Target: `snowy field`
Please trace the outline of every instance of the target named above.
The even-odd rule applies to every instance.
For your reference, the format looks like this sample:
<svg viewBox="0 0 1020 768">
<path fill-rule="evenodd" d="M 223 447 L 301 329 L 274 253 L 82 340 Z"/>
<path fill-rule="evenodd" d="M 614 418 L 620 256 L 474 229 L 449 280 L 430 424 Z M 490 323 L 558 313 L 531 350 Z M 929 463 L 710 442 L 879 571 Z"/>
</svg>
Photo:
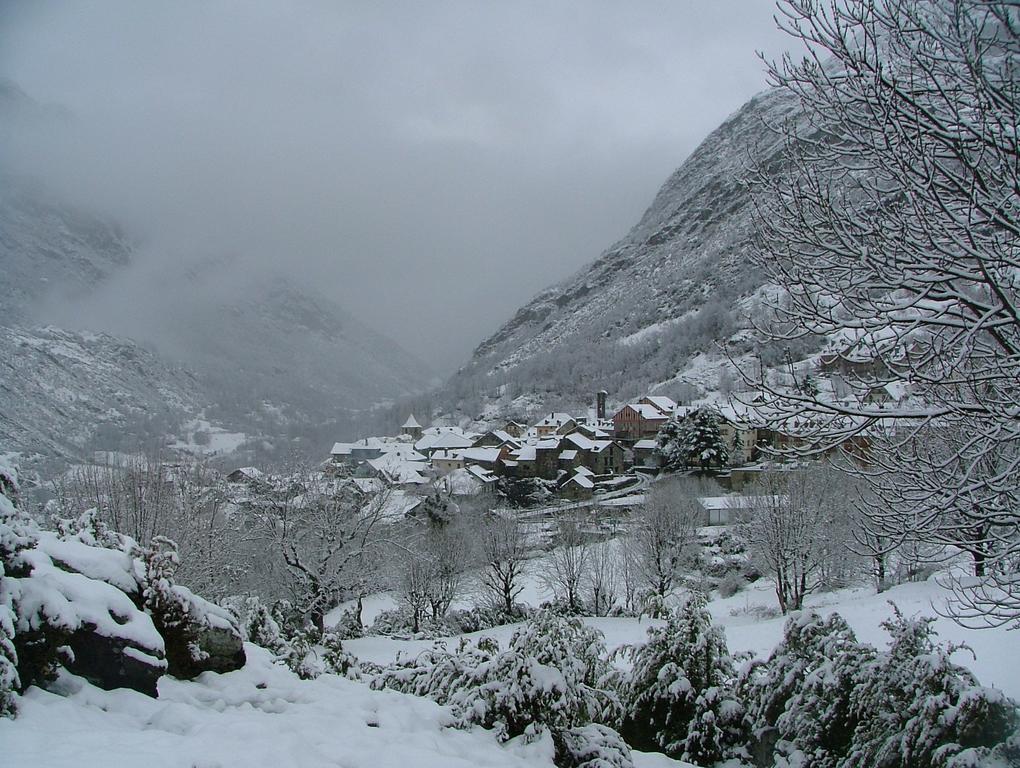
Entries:
<svg viewBox="0 0 1020 768">
<path fill-rule="evenodd" d="M 807 596 L 805 606 L 825 615 L 836 611 L 845 618 L 860 640 L 882 648 L 888 639 L 880 624 L 893 615 L 891 601 L 908 617 L 918 615 L 936 617 L 934 625 L 941 641 L 968 645 L 974 654 L 962 649 L 953 656 L 954 660 L 974 671 L 982 684 L 998 688 L 1015 699 L 1020 699 L 1020 660 L 1016 653 L 1018 635 L 1003 628 L 978 630 L 965 628 L 938 614 L 944 607 L 947 592 L 933 580 L 895 586 L 880 594 L 870 587 L 859 587 Z M 730 650 L 734 652 L 749 652 L 765 658 L 780 641 L 786 618 L 780 615 L 768 616 L 776 607 L 775 593 L 767 579 L 762 579 L 729 598 L 716 597 L 708 604 L 715 621 L 725 629 Z M 382 637 L 368 637 L 347 641 L 344 646 L 361 659 L 381 664 L 392 662 L 398 654 L 412 656 L 440 641 L 455 649 L 458 636 L 437 640 L 404 640 Z M 611 649 L 627 644 L 643 642 L 647 628 L 655 622 L 648 619 L 622 618 L 588 618 L 585 622 L 605 633 L 607 646 Z M 536 575 L 538 565 L 531 572 L 520 602 L 535 607 L 549 597 Z M 397 606 L 392 596 L 383 593 L 365 600 L 364 621 L 369 624 L 380 612 Z M 470 638 L 486 636 L 496 639 L 504 646 L 519 625 L 509 625 L 464 636 Z M 330 616 L 334 621 L 340 616 L 337 610 Z"/>
<path fill-rule="evenodd" d="M 287 669 L 272 663 L 269 652 L 249 644 L 246 668 L 223 675 L 207 674 L 189 683 L 162 677 L 157 700 L 129 690 L 103 691 L 68 675 L 60 680 L 57 693 L 32 688 L 22 700 L 18 720 L 0 720 L 0 766 L 29 766 L 33 768 L 134 767 L 227 768 L 233 766 L 316 768 L 320 766 L 426 768 L 434 766 L 552 766 L 553 746 L 548 738 L 528 744 L 516 740 L 502 746 L 484 729 L 457 730 L 450 711 L 430 701 L 391 691 L 372 691 L 364 684 L 329 675 L 303 682 Z M 865 587 L 808 597 L 808 606 L 824 613 L 839 611 L 863 640 L 883 647 L 886 639 L 880 623 L 892 614 L 891 600 L 907 615 L 934 615 L 946 595 L 934 581 L 897 586 L 880 595 Z M 709 607 L 716 621 L 725 628 L 731 650 L 767 655 L 780 639 L 785 618 L 770 615 L 776 600 L 766 579 L 729 598 L 712 600 Z M 1020 667 L 1015 658 L 1016 636 L 1004 630 L 968 630 L 940 617 L 935 624 L 942 640 L 969 644 L 977 658 L 962 650 L 954 658 L 974 670 L 981 682 L 1020 699 Z M 369 637 L 345 642 L 345 647 L 363 660 L 382 663 L 432 647 L 437 641 Z M 642 641 L 652 619 L 592 618 L 585 621 L 603 632 L 610 648 Z M 538 561 L 531 571 L 521 601 L 535 606 L 548 597 L 540 579 Z M 366 622 L 395 605 L 392 595 L 380 594 L 365 600 L 364 615 Z M 634 753 L 637 768 L 660 768 L 682 765 L 661 755 Z M 506 645 L 517 624 L 467 636 L 491 636 Z M 457 637 L 445 640 L 452 649 Z M 336 621 L 341 608 L 330 615 Z"/>
<path fill-rule="evenodd" d="M 484 729 L 463 730 L 447 727 L 453 718 L 447 710 L 429 700 L 390 691 L 371 691 L 366 685 L 329 674 L 304 682 L 284 667 L 272 663 L 269 652 L 248 643 L 246 668 L 222 675 L 207 673 L 192 683 L 163 678 L 159 684 L 159 700 L 128 690 L 106 692 L 68 676 L 60 681 L 67 697 L 33 688 L 25 695 L 18 720 L 0 720 L 0 764 L 8 768 L 139 768 L 228 768 L 233 766 L 279 768 L 440 768 L 552 766 L 552 740 L 501 745 Z M 657 755 L 634 754 L 638 768 L 685 765 Z"/>
</svg>

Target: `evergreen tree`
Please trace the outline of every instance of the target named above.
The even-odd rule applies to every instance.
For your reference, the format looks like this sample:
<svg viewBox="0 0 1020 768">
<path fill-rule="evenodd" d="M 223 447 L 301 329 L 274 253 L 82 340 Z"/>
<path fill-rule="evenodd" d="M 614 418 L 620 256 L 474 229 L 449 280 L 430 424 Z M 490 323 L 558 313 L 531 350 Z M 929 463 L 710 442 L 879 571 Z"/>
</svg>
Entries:
<svg viewBox="0 0 1020 768">
<path fill-rule="evenodd" d="M 718 412 L 710 408 L 700 408 L 689 415 L 690 427 L 688 435 L 688 442 L 685 448 L 688 453 L 688 466 L 698 466 L 705 469 L 724 466 L 729 460 L 729 452 L 720 432 Z"/>
<path fill-rule="evenodd" d="M 634 669 L 623 690 L 624 714 L 619 731 L 631 745 L 638 749 L 662 751 L 671 756 L 706 764 L 723 759 L 729 750 L 741 741 L 743 706 L 736 700 L 732 686 L 736 670 L 721 628 L 713 626 L 704 594 L 694 593 L 679 609 L 666 613 L 666 626 L 649 629 L 647 644 L 630 649 Z"/>
<path fill-rule="evenodd" d="M 719 426 L 719 413 L 711 408 L 706 407 L 695 410 L 684 418 L 673 417 L 661 428 L 657 438 L 658 446 L 657 450 L 663 461 L 663 465 L 669 469 L 683 469 L 695 467 L 706 469 L 725 465 L 729 459 L 729 451 L 722 437 Z"/>
</svg>

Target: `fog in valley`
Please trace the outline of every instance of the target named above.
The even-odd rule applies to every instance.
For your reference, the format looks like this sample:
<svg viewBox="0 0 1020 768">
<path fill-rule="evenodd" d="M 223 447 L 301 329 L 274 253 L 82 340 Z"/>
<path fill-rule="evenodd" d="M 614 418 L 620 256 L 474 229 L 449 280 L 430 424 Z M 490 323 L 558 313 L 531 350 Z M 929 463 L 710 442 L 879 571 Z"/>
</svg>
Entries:
<svg viewBox="0 0 1020 768">
<path fill-rule="evenodd" d="M 84 302 L 57 301 L 38 308 L 38 319 L 70 327 L 93 327 L 164 344 L 186 360 L 188 344 L 163 332 L 168 319 L 194 316 L 209 304 L 243 302 L 254 282 L 284 276 L 337 302 L 364 325 L 392 338 L 441 376 L 456 368 L 529 297 L 593 259 L 637 220 L 664 179 L 723 118 L 765 85 L 755 49 L 776 56 L 787 42 L 775 28 L 770 1 L 687 2 L 545 4 L 180 2 L 171 4 L 11 2 L 0 7 L 0 76 L 27 98 L 5 112 L 0 160 L 13 176 L 39 183 L 49 197 L 119 224 L 132 251 L 132 267 L 119 271 Z"/>
</svg>

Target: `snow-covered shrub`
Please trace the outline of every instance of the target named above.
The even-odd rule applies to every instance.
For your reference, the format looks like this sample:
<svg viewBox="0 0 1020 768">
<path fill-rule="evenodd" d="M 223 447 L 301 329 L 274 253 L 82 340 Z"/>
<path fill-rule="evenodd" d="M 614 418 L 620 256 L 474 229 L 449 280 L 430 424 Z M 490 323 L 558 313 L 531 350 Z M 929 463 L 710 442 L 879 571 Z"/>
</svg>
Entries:
<svg viewBox="0 0 1020 768">
<path fill-rule="evenodd" d="M 618 706 L 615 696 L 604 688 L 604 682 L 610 672 L 602 634 L 574 618 L 566 618 L 547 613 L 538 613 L 512 637 L 507 650 L 500 652 L 491 641 L 464 646 L 455 654 L 439 649 L 426 652 L 410 661 L 393 665 L 374 678 L 371 686 L 378 688 L 387 687 L 430 697 L 453 708 L 462 725 L 475 724 L 496 730 L 500 738 L 507 739 L 524 734 L 530 725 L 558 730 L 609 718 Z"/>
<path fill-rule="evenodd" d="M 365 633 L 365 629 L 356 611 L 352 610 L 344 610 L 337 621 L 333 624 L 332 633 L 337 635 L 343 639 L 352 639 L 362 637 Z"/>
<path fill-rule="evenodd" d="M 234 612 L 239 618 L 239 624 L 243 639 L 267 649 L 278 655 L 284 652 L 287 642 L 281 628 L 267 606 L 256 596 L 235 597 L 224 602 L 226 607 Z"/>
<path fill-rule="evenodd" d="M 23 569 L 24 565 L 19 566 L 19 552 L 32 544 L 31 530 L 26 530 L 17 521 L 19 517 L 13 503 L 17 488 L 17 474 L 4 464 L 0 464 L 0 717 L 16 715 L 16 695 L 21 685 L 17 667 L 18 658 L 14 643 L 16 617 L 14 612 L 13 599 L 5 587 L 5 575 L 7 567 Z"/>
<path fill-rule="evenodd" d="M 604 725 L 591 724 L 557 731 L 553 735 L 555 750 L 554 763 L 560 768 L 633 768 L 633 761 L 630 748 L 616 731 Z"/>
<path fill-rule="evenodd" d="M 362 676 L 362 667 L 360 661 L 351 653 L 343 648 L 343 638 L 339 633 L 328 631 L 322 635 L 320 642 L 323 648 L 322 660 L 325 671 L 359 681 Z"/>
<path fill-rule="evenodd" d="M 75 541 L 91 546 L 117 550 L 130 550 L 134 545 L 133 540 L 112 530 L 102 519 L 97 509 L 93 508 L 86 511 L 76 518 L 68 518 L 54 517 L 53 522 L 54 527 L 60 539 Z"/>
<path fill-rule="evenodd" d="M 15 615 L 5 593 L 3 581 L 4 577 L 4 565 L 0 561 L 0 717 L 13 717 L 17 711 L 16 698 L 17 692 L 20 688 L 20 679 L 17 669 L 18 659 L 14 644 L 14 629 Z"/>
<path fill-rule="evenodd" d="M 173 541 L 157 536 L 151 540 L 150 546 L 140 549 L 140 559 L 142 571 L 142 604 L 164 641 L 169 674 L 182 679 L 191 679 L 205 671 L 225 672 L 240 668 L 245 662 L 241 633 L 236 618 L 230 611 L 205 600 L 181 585 L 174 584 L 174 576 L 179 566 L 177 547 Z"/>
<path fill-rule="evenodd" d="M 731 597 L 740 591 L 746 586 L 746 582 L 739 572 L 730 571 L 722 578 L 718 584 L 718 591 L 721 597 L 726 598 Z"/>
<path fill-rule="evenodd" d="M 742 687 L 755 743 L 768 753 L 775 746 L 780 754 L 788 756 L 795 753 L 811 756 L 813 766 L 833 766 L 845 752 L 853 733 L 855 724 L 849 709 L 850 696 L 863 671 L 874 657 L 874 650 L 857 642 L 853 632 L 837 613 L 824 619 L 814 612 L 805 612 L 787 621 L 783 639 L 765 663 L 749 665 L 742 677 Z"/>
<path fill-rule="evenodd" d="M 921 768 L 945 766 L 959 753 L 969 749 L 971 757 L 985 755 L 1015 734 L 1020 725 L 1017 704 L 997 690 L 980 686 L 971 671 L 952 662 L 949 655 L 959 648 L 935 643 L 931 617 L 906 619 L 897 609 L 893 618 L 882 625 L 891 635 L 889 650 L 876 656 L 853 691 L 850 701 L 851 716 L 858 722 L 845 765 L 906 766 Z"/>
<path fill-rule="evenodd" d="M 951 765 L 980 765 L 996 751 L 1008 755 L 1008 739 L 1020 725 L 1016 704 L 996 690 L 981 687 L 970 672 L 949 660 L 954 647 L 935 644 L 930 619 L 906 619 L 897 610 L 893 619 L 883 625 L 893 637 L 888 651 L 882 652 L 858 642 L 844 620 L 836 614 L 824 619 L 810 612 L 789 619 L 782 640 L 766 662 L 749 665 L 742 675 L 740 690 L 747 704 L 759 759 L 789 765 L 809 765 L 821 768 L 847 768 L 866 765 L 893 768 L 945 768 Z"/>
<path fill-rule="evenodd" d="M 289 637 L 286 643 L 277 655 L 275 660 L 285 665 L 299 677 L 304 680 L 315 679 L 326 670 L 314 652 L 314 647 L 319 638 L 314 630 L 300 630 Z"/>
<path fill-rule="evenodd" d="M 620 731 L 631 745 L 641 749 L 663 751 L 669 755 L 704 763 L 718 761 L 742 741 L 743 707 L 736 698 L 733 687 L 735 668 L 721 628 L 713 626 L 704 594 L 692 593 L 680 608 L 665 614 L 666 626 L 649 628 L 647 644 L 626 649 L 633 663 L 632 672 L 621 688 L 624 710 Z"/>
</svg>

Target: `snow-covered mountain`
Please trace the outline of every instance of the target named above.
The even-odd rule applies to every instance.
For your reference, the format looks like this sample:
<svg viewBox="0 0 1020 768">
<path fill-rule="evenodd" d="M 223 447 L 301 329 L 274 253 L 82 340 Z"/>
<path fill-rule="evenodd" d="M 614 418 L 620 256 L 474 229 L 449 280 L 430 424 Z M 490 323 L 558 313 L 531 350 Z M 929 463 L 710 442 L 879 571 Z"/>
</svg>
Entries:
<svg viewBox="0 0 1020 768">
<path fill-rule="evenodd" d="M 0 156 L 0 345 L 6 370 L 0 385 L 0 451 L 63 453 L 96 442 L 90 438 L 115 423 L 128 434 L 150 431 L 137 425 L 148 422 L 169 423 L 202 416 L 231 429 L 272 438 L 301 436 L 322 442 L 309 448 L 323 450 L 344 433 L 343 424 L 374 405 L 421 391 L 434 383 L 434 373 L 421 361 L 314 289 L 246 264 L 242 258 L 201 257 L 188 253 L 148 256 L 143 243 L 116 222 L 64 200 L 45 185 L 5 166 Z M 9 82 L 0 82 L 0 139 L 10 127 L 73 118 L 39 105 Z M 132 413 L 139 423 L 129 428 L 124 420 Z"/>
<path fill-rule="evenodd" d="M 169 364 L 145 348 L 129 340 L 102 334 L 70 331 L 53 327 L 11 327 L 0 327 L 0 451 L 16 451 L 39 462 L 82 455 L 88 447 L 116 448 L 143 445 L 175 432 L 186 414 L 198 413 L 203 406 L 203 388 L 192 373 Z"/>
<path fill-rule="evenodd" d="M 743 180 L 753 157 L 767 166 L 784 163 L 782 139 L 766 126 L 800 118 L 798 104 L 782 91 L 768 91 L 753 98 L 709 135 L 665 183 L 639 222 L 621 239 L 573 277 L 546 290 L 520 309 L 499 331 L 478 346 L 470 363 L 450 383 L 454 391 L 494 390 L 493 383 L 508 384 L 512 393 L 545 388 L 547 399 L 582 400 L 594 389 L 605 388 L 621 399 L 672 379 L 702 353 L 739 331 L 761 279 L 747 259 L 752 246 L 752 201 Z"/>
<path fill-rule="evenodd" d="M 188 268 L 172 264 L 146 270 L 136 264 L 134 245 L 116 225 L 46 199 L 39 189 L 10 178 L 0 193 L 0 271 L 4 275 L 0 303 L 3 361 L 13 375 L 0 384 L 0 410 L 5 416 L 0 437 L 8 450 L 35 451 L 88 443 L 87 434 L 108 422 L 92 409 L 125 411 L 161 421 L 170 410 L 193 416 L 208 407 L 220 422 L 249 432 L 255 412 L 272 411 L 273 419 L 259 421 L 257 431 L 301 432 L 302 427 L 336 420 L 343 412 L 370 408 L 373 404 L 411 394 L 431 384 L 433 375 L 423 363 L 325 297 L 280 278 L 253 277 L 228 262 L 216 261 Z"/>
</svg>

